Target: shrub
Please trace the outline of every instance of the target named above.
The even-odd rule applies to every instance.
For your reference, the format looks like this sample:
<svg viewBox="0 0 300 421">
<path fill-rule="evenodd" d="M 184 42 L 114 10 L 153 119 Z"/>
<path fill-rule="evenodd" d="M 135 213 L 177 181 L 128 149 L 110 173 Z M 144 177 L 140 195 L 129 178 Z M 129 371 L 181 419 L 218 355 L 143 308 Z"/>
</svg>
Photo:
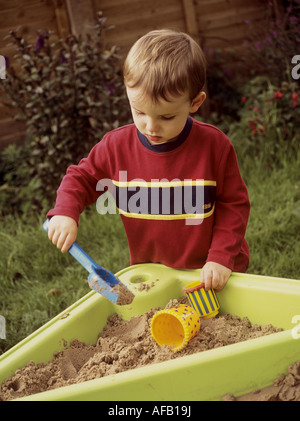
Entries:
<svg viewBox="0 0 300 421">
<path fill-rule="evenodd" d="M 38 179 L 31 176 L 31 169 L 26 163 L 30 160 L 31 152 L 28 144 L 20 146 L 12 144 L 0 151 L 0 219 L 6 215 L 10 214 L 19 216 L 24 215 L 25 219 L 34 211 L 40 211 L 45 207 L 49 207 L 49 203 L 40 188 L 40 184 Z"/>
<path fill-rule="evenodd" d="M 279 10 L 275 16 L 273 10 L 273 1 L 268 2 L 266 6 L 265 16 L 261 24 L 254 23 L 249 20 L 245 21 L 248 28 L 248 35 L 244 42 L 246 49 L 246 59 L 245 63 L 250 64 L 255 71 L 255 75 L 262 74 L 266 74 L 275 85 L 279 85 L 283 80 L 287 80 L 286 75 L 286 69 L 291 67 L 291 60 L 293 56 L 299 52 L 300 42 L 299 26 L 300 24 L 300 0 L 286 0 L 281 2 Z"/>
<path fill-rule="evenodd" d="M 223 39 L 230 47 L 226 48 L 204 48 L 208 64 L 207 84 L 210 97 L 210 108 L 215 114 L 214 118 L 219 125 L 224 119 L 224 114 L 234 120 L 238 120 L 241 93 L 248 80 L 260 75 L 266 75 L 275 86 L 280 86 L 282 81 L 289 81 L 290 76 L 293 65 L 290 60 L 299 53 L 300 43 L 299 27 L 300 23 L 300 0 L 285 0 L 280 3 L 278 13 L 274 12 L 278 5 L 271 1 L 267 2 L 264 14 L 260 19 L 254 21 L 248 20 L 244 22 L 246 26 L 246 34 L 242 49 L 236 50 L 231 46 L 230 40 Z"/>
<path fill-rule="evenodd" d="M 21 165 L 27 166 L 30 171 L 30 176 L 34 183 L 34 190 L 45 198 L 52 201 L 60 181 L 68 166 L 79 161 L 102 136 L 106 132 L 129 120 L 129 114 L 122 79 L 122 74 L 116 47 L 108 48 L 104 41 L 104 35 L 107 28 L 104 19 L 99 12 L 94 36 L 78 37 L 71 35 L 64 40 L 58 38 L 51 32 L 40 33 L 35 45 L 18 35 L 18 31 L 11 31 L 9 36 L 17 50 L 14 62 L 9 68 L 7 78 L 2 85 L 7 95 L 8 104 L 20 110 L 18 117 L 26 120 L 28 133 L 28 150 L 29 154 Z"/>
<path fill-rule="evenodd" d="M 207 87 L 209 94 L 210 109 L 218 125 L 222 123 L 225 114 L 227 116 L 233 120 L 237 120 L 240 103 L 240 88 L 245 79 L 245 75 L 241 74 L 238 64 L 241 57 L 237 58 L 236 52 L 232 49 L 225 50 L 221 49 L 205 48 L 204 49 L 208 65 L 207 80 Z"/>
<path fill-rule="evenodd" d="M 293 81 L 288 82 L 283 81 L 279 87 L 273 85 L 267 76 L 258 76 L 252 80 L 245 86 L 244 95 L 241 100 L 240 121 L 235 123 L 231 124 L 228 134 L 234 145 L 241 160 L 245 160 L 247 156 L 251 158 L 257 157 L 261 161 L 267 166 L 275 167 L 279 165 L 284 161 L 291 159 L 297 155 L 299 151 L 300 137 L 298 128 L 300 121 L 300 92 L 299 85 Z"/>
</svg>

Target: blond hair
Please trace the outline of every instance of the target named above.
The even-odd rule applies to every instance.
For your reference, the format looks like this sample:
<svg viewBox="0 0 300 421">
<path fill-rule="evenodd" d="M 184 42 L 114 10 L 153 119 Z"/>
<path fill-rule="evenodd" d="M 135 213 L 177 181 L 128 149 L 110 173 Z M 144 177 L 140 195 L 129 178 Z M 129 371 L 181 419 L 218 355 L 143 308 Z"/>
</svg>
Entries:
<svg viewBox="0 0 300 421">
<path fill-rule="evenodd" d="M 123 70 L 125 85 L 130 88 L 138 87 L 156 103 L 161 99 L 168 101 L 172 98 L 187 93 L 191 102 L 201 91 L 205 83 L 206 73 L 206 62 L 204 54 L 199 45 L 188 35 L 184 33 L 166 29 L 151 31 L 136 41 L 130 50 L 125 61 Z"/>
</svg>

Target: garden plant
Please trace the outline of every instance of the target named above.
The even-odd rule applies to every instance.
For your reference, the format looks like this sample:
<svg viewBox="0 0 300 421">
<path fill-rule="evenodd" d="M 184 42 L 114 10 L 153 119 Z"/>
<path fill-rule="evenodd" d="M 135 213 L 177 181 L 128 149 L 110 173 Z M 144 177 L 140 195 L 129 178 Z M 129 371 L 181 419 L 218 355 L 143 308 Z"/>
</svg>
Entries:
<svg viewBox="0 0 300 421">
<path fill-rule="evenodd" d="M 105 34 L 108 29 L 102 14 L 98 13 L 93 35 L 89 34 L 85 37 L 71 35 L 64 39 L 59 39 L 55 33 L 47 31 L 39 34 L 35 44 L 19 35 L 18 30 L 12 30 L 8 37 L 16 51 L 13 62 L 8 67 L 8 76 L 1 86 L 6 94 L 6 103 L 18 111 L 16 117 L 25 121 L 27 126 L 27 140 L 21 149 L 9 148 L 2 158 L 6 167 L 2 176 L 7 185 L 1 189 L 14 202 L 18 196 L 19 202 L 24 200 L 22 193 L 14 187 L 21 182 L 22 188 L 26 188 L 31 201 L 30 205 L 37 208 L 47 199 L 53 202 L 56 190 L 66 169 L 70 164 L 77 163 L 106 132 L 128 121 L 129 116 L 127 108 L 117 47 L 108 47 L 105 42 Z M 13 171 L 8 167 L 18 160 L 18 167 Z M 6 172 L 14 172 L 12 179 Z"/>
</svg>

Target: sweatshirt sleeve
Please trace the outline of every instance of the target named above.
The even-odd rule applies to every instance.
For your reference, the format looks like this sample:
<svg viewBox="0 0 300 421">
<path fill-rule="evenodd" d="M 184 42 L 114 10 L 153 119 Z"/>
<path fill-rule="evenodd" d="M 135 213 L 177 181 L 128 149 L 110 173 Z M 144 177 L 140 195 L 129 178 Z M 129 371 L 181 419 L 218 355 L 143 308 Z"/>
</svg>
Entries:
<svg viewBox="0 0 300 421">
<path fill-rule="evenodd" d="M 235 260 L 241 251 L 243 244 L 250 211 L 250 203 L 246 186 L 241 176 L 239 169 L 235 151 L 230 141 L 225 147 L 221 157 L 218 172 L 214 224 L 211 244 L 208 255 L 207 261 L 212 261 L 223 265 L 233 270 L 235 266 Z"/>
<path fill-rule="evenodd" d="M 103 140 L 93 147 L 87 158 L 83 158 L 78 165 L 71 165 L 67 170 L 66 174 L 63 178 L 61 183 L 57 191 L 56 206 L 47 213 L 47 218 L 50 218 L 55 215 L 61 215 L 68 216 L 74 219 L 78 224 L 80 215 L 87 206 L 95 202 L 102 192 L 97 191 L 97 185 L 98 181 L 105 177 L 109 170 L 109 161 L 107 158 L 106 142 L 104 137 Z"/>
</svg>

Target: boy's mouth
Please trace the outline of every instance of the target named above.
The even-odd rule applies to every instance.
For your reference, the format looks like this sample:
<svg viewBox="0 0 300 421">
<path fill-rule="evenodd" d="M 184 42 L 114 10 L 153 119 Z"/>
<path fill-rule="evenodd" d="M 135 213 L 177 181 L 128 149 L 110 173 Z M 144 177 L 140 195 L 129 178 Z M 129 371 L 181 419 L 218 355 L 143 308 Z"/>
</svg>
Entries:
<svg viewBox="0 0 300 421">
<path fill-rule="evenodd" d="M 162 137 L 158 136 L 156 136 L 146 135 L 147 139 L 151 142 L 158 142 L 162 140 Z"/>
</svg>

